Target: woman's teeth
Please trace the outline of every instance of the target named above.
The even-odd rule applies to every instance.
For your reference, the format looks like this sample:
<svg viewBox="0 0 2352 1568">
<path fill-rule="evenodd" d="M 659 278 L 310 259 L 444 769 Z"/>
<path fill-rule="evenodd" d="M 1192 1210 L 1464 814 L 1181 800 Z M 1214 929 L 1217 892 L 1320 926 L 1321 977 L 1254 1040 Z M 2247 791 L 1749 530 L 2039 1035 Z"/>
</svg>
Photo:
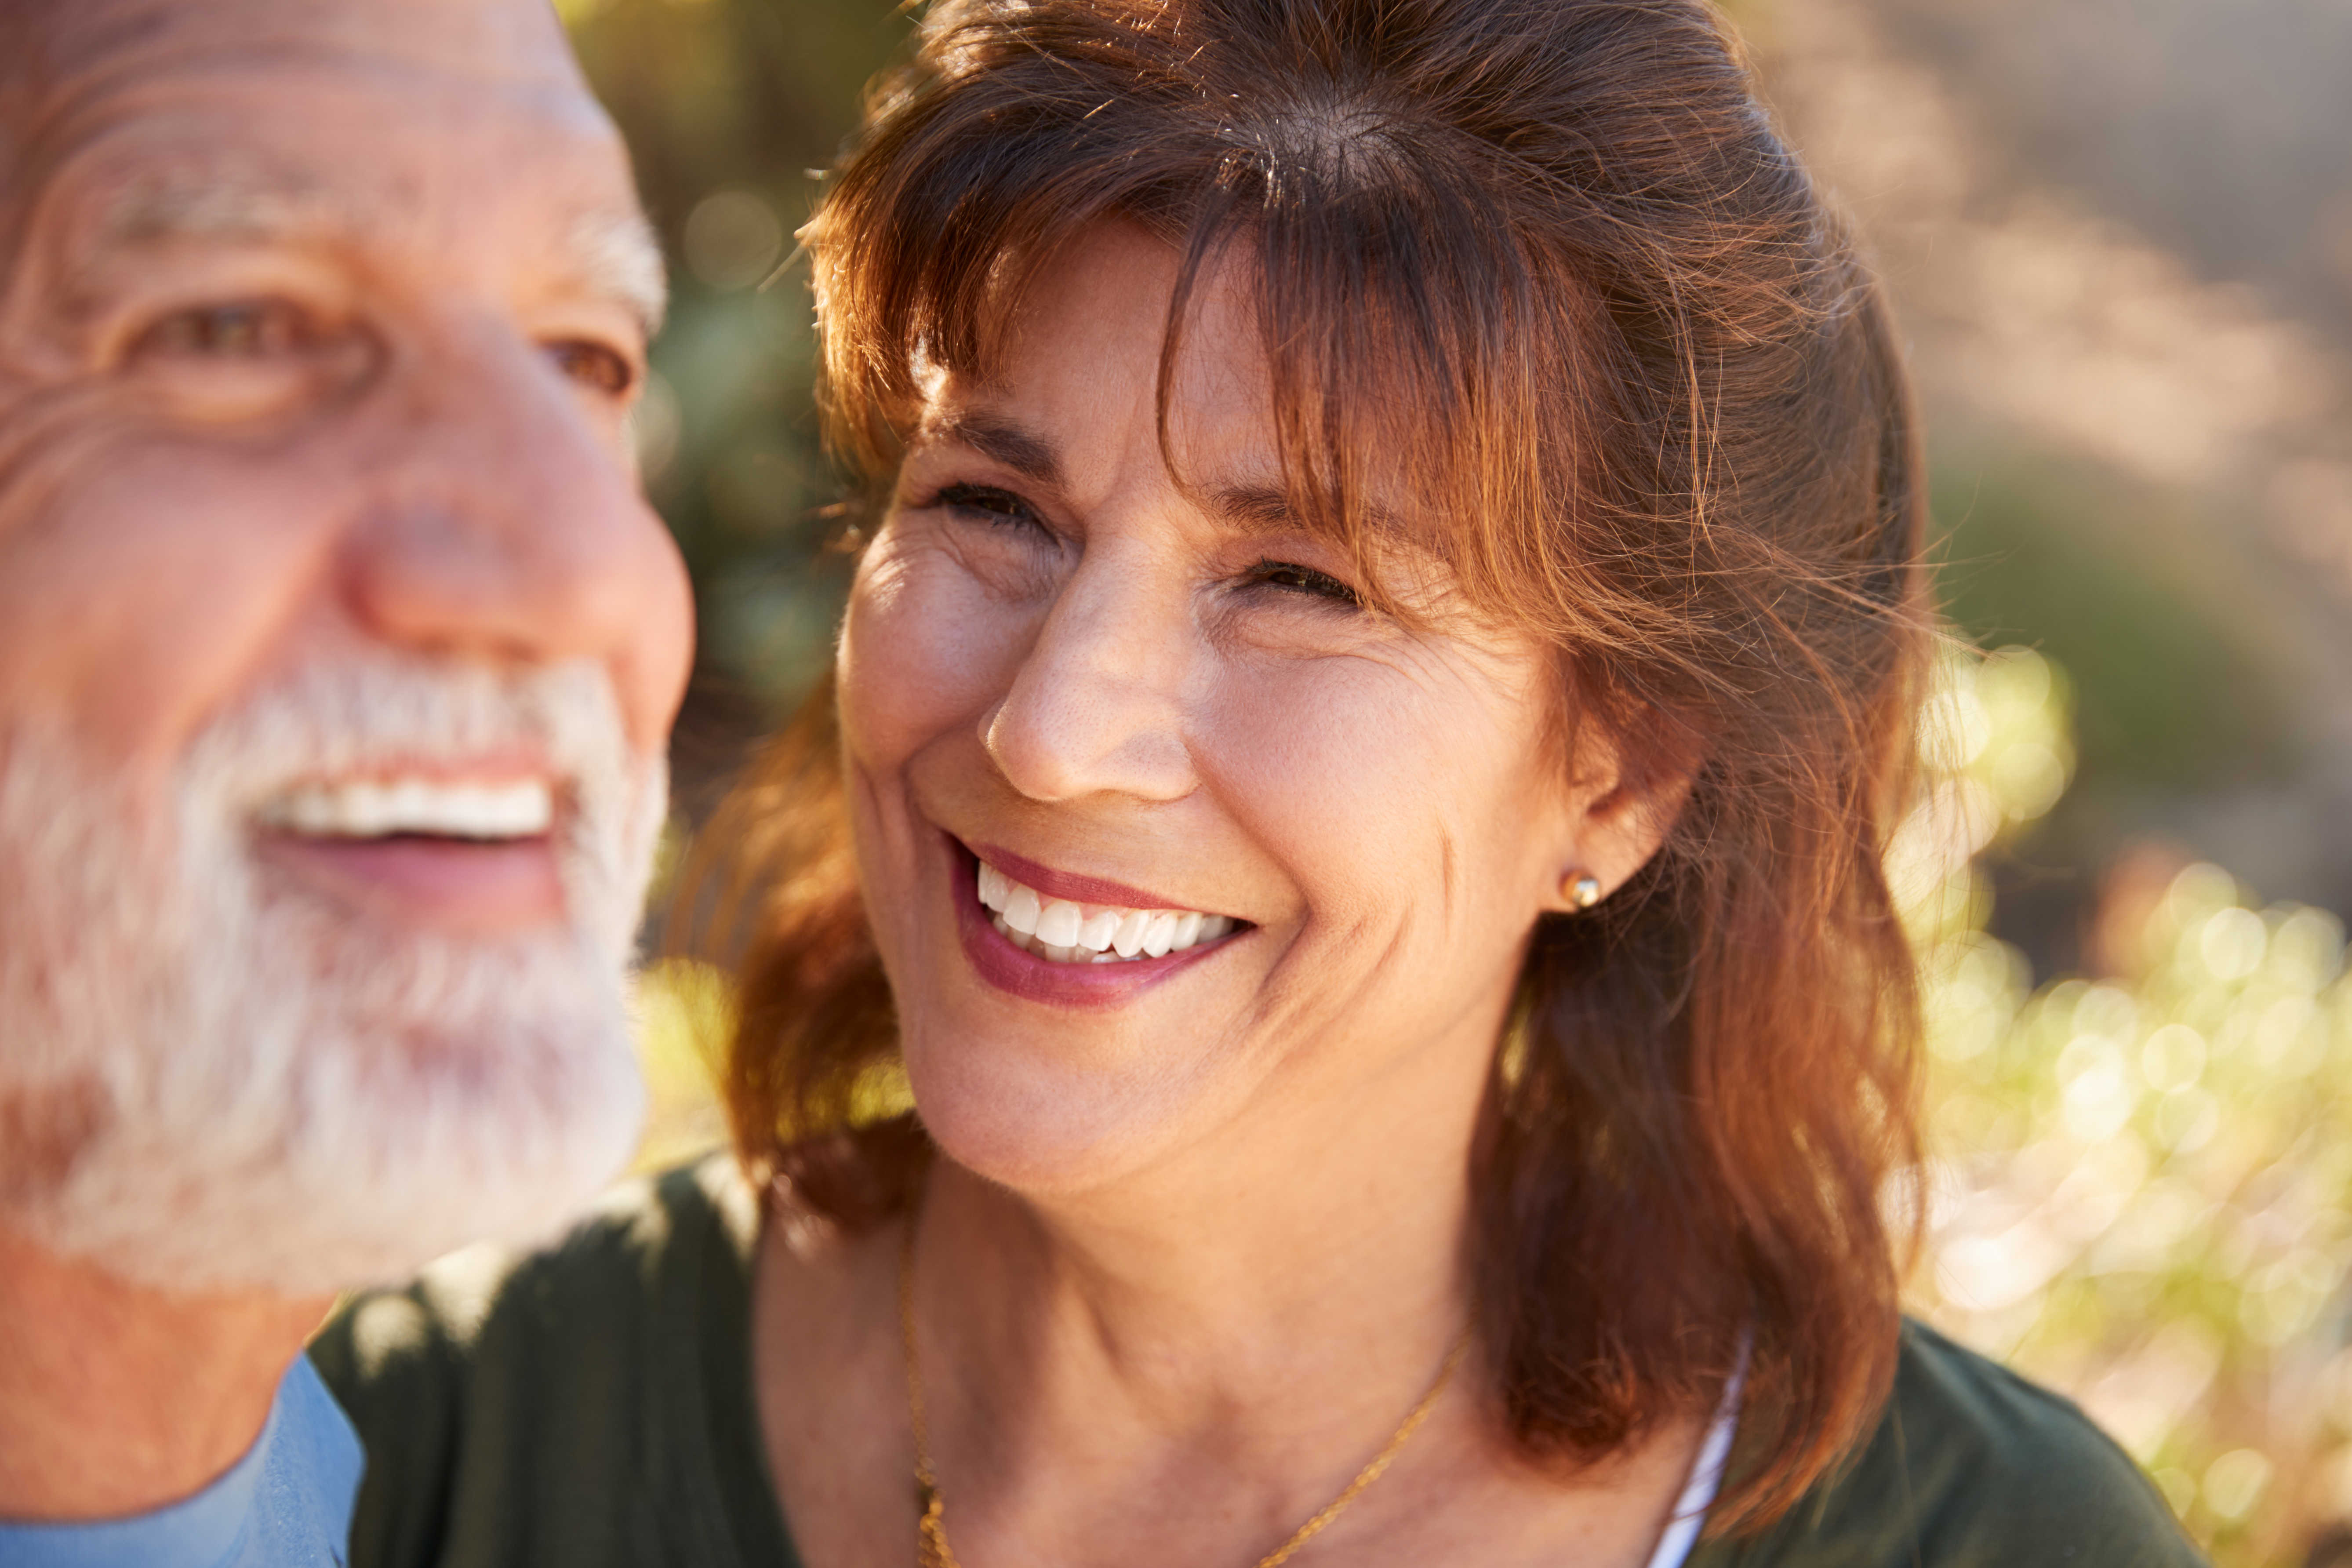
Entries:
<svg viewBox="0 0 2352 1568">
<path fill-rule="evenodd" d="M 1054 963 L 1117 963 L 1160 957 L 1223 937 L 1234 929 L 1232 918 L 1193 911 L 1083 905 L 1045 898 L 982 861 L 977 869 L 979 901 L 992 912 L 992 924 L 1013 944 Z"/>
</svg>

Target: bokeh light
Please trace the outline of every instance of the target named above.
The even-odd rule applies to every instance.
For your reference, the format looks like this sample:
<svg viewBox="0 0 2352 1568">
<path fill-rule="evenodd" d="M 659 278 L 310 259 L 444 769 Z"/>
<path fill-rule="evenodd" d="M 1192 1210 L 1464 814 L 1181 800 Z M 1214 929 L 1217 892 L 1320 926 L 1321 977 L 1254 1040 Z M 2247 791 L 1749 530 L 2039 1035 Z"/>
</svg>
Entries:
<svg viewBox="0 0 2352 1568">
<path fill-rule="evenodd" d="M 1979 660 L 1956 653 L 1942 665 L 1928 754 L 1940 773 L 1897 847 L 1928 982 L 1929 1247 L 1913 1284 L 1913 1308 L 1954 1335 L 2074 1395 L 2152 1471 L 2189 1529 L 2225 1565 L 2289 1563 L 2312 1524 L 2352 1504 L 2352 1352 L 2345 1349 L 2343 1289 L 2352 1260 L 2352 1112 L 2328 1090 L 2352 1062 L 2352 982 L 2343 977 L 2344 927 L 2324 910 L 2260 902 L 2220 867 L 2194 863 L 2173 877 L 2121 945 L 2133 960 L 2120 973 L 2034 986 L 2021 954 L 1987 935 L 1979 857 L 2055 804 L 2046 780 L 2071 757 L 2066 680 L 2040 655 L 2009 648 Z M 1939 886 L 1920 867 L 1947 868 Z"/>
</svg>

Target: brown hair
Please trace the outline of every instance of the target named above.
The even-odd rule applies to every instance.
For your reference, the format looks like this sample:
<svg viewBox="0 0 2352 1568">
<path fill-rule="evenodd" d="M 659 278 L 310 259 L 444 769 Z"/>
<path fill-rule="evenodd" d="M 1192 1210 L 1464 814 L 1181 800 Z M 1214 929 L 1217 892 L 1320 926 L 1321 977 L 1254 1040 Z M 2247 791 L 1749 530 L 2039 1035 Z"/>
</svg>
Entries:
<svg viewBox="0 0 2352 1568">
<path fill-rule="evenodd" d="M 1558 648 L 1564 719 L 1600 724 L 1651 782 L 1693 776 L 1660 854 L 1600 909 L 1539 922 L 1475 1142 L 1475 1286 L 1500 1412 L 1524 1450 L 1567 1465 L 1608 1455 L 1668 1415 L 1706 1411 L 1749 1346 L 1741 1460 L 1714 1523 L 1755 1525 L 1781 1512 L 1868 1429 L 1893 1375 L 1898 1252 L 1878 1199 L 1888 1173 L 1915 1157 L 1913 961 L 1881 868 L 1885 837 L 1906 785 L 1914 693 L 1927 645 L 1917 464 L 1906 384 L 1882 301 L 1843 231 L 1766 119 L 1734 47 L 1701 0 L 938 0 L 912 61 L 882 80 L 861 136 L 804 235 L 816 269 L 831 438 L 875 495 L 893 474 L 924 361 L 984 374 L 1019 283 L 1087 225 L 1118 216 L 1162 234 L 1185 259 L 1162 353 L 1172 357 L 1201 268 L 1228 253 L 1252 263 L 1294 506 L 1352 550 L 1366 550 L 1370 453 L 1402 470 L 1466 595 Z M 768 751 L 704 838 L 703 864 L 751 897 L 714 914 L 740 955 L 743 1012 L 725 1075 L 744 1159 L 823 1217 L 864 1225 L 902 1204 L 922 1139 L 909 1118 L 876 1120 L 873 1087 L 896 1058 L 891 999 L 862 915 L 845 841 L 829 688 Z"/>
</svg>

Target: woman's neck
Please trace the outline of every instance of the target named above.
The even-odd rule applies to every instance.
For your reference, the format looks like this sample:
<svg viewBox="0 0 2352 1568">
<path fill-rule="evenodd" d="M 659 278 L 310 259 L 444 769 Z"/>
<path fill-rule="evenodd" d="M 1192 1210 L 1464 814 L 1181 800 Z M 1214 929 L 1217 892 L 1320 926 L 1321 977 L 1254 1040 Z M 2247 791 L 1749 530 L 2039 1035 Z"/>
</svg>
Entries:
<svg viewBox="0 0 2352 1568">
<path fill-rule="evenodd" d="M 1230 1130 L 1081 1192 L 1016 1194 L 943 1158 L 929 1174 L 910 1250 L 917 1362 L 950 1539 L 965 1568 L 1013 1563 L 1251 1564 L 1334 1498 L 1423 1398 L 1469 1318 L 1470 1145 L 1484 1087 L 1484 1056 L 1446 1071 L 1401 1069 L 1347 1096 L 1307 1091 L 1229 1121 Z M 788 1519 L 812 1564 L 911 1559 L 914 1516 L 906 1501 L 914 1459 L 897 1306 L 902 1230 L 795 1254 L 772 1226 L 758 1287 L 762 1415 Z M 1569 1560 L 1639 1568 L 1681 1481 L 1698 1434 L 1675 1427 L 1604 1471 L 1570 1480 L 1521 1457 L 1498 1420 L 1491 1373 L 1475 1345 L 1392 1468 L 1337 1519 L 1318 1545 L 1338 1562 L 1511 1563 Z"/>
<path fill-rule="evenodd" d="M 1400 1413 L 1417 1394 L 1467 1318 L 1468 1132 L 1476 1107 L 1444 1108 L 1423 1101 L 1422 1115 L 1384 1117 L 1369 1105 L 1347 1137 L 1273 1139 L 1274 1152 L 1221 1144 L 1191 1150 L 1102 1188 L 1078 1194 L 1017 1195 L 942 1160 L 924 1197 L 915 1256 L 918 1311 L 965 1372 L 996 1383 L 1003 1420 L 1061 1394 L 1088 1411 L 1115 1402 L 1168 1435 L 1262 1420 L 1280 1435 L 1327 1422 L 1353 1405 Z"/>
<path fill-rule="evenodd" d="M 1211 1133 L 1080 1191 L 1013 1194 L 942 1160 L 923 1199 L 913 1252 L 918 1346 L 928 1365 L 940 1478 L 971 1535 L 986 1544 L 1036 1561 L 1098 1559 L 1115 1526 L 1087 1523 L 1115 1505 L 1131 1533 L 1171 1545 L 1170 1561 L 1250 1563 L 1332 1500 L 1423 1396 L 1468 1320 L 1469 1164 L 1493 1028 L 1480 1019 L 1458 1040 L 1433 1040 L 1376 1074 L 1305 1070 Z M 1391 1474 L 1349 1510 L 1373 1520 L 1433 1473 L 1438 1459 L 1494 1446 L 1476 1360 L 1463 1368 Z"/>
</svg>

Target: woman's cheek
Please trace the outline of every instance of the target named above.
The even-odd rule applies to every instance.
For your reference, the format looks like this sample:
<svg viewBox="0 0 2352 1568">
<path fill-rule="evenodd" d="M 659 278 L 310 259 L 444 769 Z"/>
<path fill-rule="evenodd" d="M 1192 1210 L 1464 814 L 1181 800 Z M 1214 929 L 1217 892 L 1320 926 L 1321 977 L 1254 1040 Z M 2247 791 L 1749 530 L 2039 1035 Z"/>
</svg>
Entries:
<svg viewBox="0 0 2352 1568">
<path fill-rule="evenodd" d="M 866 757 L 906 755 L 942 729 L 984 711 L 1006 688 L 1020 643 L 1022 619 L 982 588 L 950 552 L 885 533 L 861 565 L 845 619 L 839 669 L 843 714 L 855 749 Z"/>
<path fill-rule="evenodd" d="M 1461 771 L 1459 725 L 1433 725 L 1415 682 L 1378 662 L 1337 658 L 1253 662 L 1225 670 L 1212 698 L 1213 736 L 1205 763 L 1225 782 L 1236 810 L 1255 819 L 1255 829 L 1298 868 L 1315 867 L 1326 899 L 1353 906 L 1383 888 L 1391 897 L 1433 847 L 1424 843 L 1436 815 L 1433 796 Z"/>
</svg>

